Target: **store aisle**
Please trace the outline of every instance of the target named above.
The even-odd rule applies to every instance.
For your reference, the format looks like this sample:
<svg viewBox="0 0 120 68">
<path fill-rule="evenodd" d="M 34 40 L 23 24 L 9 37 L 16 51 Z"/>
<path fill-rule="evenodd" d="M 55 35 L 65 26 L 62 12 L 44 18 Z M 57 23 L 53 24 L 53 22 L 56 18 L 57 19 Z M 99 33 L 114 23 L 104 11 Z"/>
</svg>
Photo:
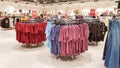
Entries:
<svg viewBox="0 0 120 68">
<path fill-rule="evenodd" d="M 60 59 L 56 59 L 55 56 L 51 55 L 50 51 L 45 45 L 37 48 L 25 48 L 21 47 L 22 44 L 16 41 L 15 30 L 10 30 L 8 31 L 0 31 L 0 68 L 105 68 L 104 66 L 104 62 L 102 61 L 102 57 L 104 45 L 104 43 L 102 42 L 99 43 L 99 46 L 89 46 L 89 50 L 88 51 L 84 53 L 79 56 L 76 57 L 78 58 L 72 61 L 61 61 Z"/>
</svg>

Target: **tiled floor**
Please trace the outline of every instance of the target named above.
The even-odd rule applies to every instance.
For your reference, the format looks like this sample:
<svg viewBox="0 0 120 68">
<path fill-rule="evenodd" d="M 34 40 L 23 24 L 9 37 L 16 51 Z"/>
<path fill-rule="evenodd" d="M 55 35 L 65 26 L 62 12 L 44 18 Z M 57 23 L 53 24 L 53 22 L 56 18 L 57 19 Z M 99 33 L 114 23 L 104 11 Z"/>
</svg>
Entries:
<svg viewBox="0 0 120 68">
<path fill-rule="evenodd" d="M 15 30 L 3 31 L 0 30 L 0 68 L 105 68 L 104 65 L 104 61 L 102 60 L 102 56 L 104 47 L 104 43 L 102 42 L 100 42 L 98 46 L 89 46 L 89 50 L 88 51 L 84 53 L 79 56 L 77 56 L 75 60 L 71 61 L 72 60 L 68 61 L 63 61 L 59 59 L 56 59 L 56 57 L 50 54 L 50 50 L 45 45 L 37 48 L 25 48 L 21 47 L 22 44 L 16 41 L 15 32 Z"/>
</svg>

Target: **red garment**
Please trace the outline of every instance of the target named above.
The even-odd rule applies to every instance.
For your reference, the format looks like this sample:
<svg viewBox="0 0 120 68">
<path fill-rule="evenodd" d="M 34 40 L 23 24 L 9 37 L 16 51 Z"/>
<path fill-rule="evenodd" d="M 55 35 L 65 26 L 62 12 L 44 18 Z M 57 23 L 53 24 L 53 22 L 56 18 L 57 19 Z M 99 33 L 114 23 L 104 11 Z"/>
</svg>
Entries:
<svg viewBox="0 0 120 68">
<path fill-rule="evenodd" d="M 67 26 L 69 25 L 63 26 L 61 26 L 60 31 L 59 39 L 60 45 L 60 56 L 68 56 L 77 55 L 81 54 L 81 53 L 86 51 L 87 49 L 88 51 L 88 40 L 89 32 L 88 25 L 86 24 L 81 24 L 79 25 L 71 25 Z"/>
<path fill-rule="evenodd" d="M 15 27 L 16 31 L 16 40 L 17 40 L 22 43 L 33 44 L 37 44 L 46 40 L 45 31 L 47 23 L 46 22 L 42 23 L 28 23 L 28 24 L 17 22 Z"/>
</svg>

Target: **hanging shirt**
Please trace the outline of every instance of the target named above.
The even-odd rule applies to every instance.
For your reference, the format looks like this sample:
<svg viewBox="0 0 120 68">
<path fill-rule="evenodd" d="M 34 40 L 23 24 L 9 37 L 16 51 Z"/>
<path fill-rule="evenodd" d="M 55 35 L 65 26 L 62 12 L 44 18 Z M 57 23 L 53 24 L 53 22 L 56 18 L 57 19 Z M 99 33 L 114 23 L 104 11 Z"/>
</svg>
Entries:
<svg viewBox="0 0 120 68">
<path fill-rule="evenodd" d="M 48 22 L 46 28 L 45 32 L 46 36 L 47 41 L 46 39 L 46 45 L 50 48 L 51 48 L 51 44 L 50 35 L 51 30 L 54 25 L 53 26 L 52 22 Z"/>
<path fill-rule="evenodd" d="M 13 18 L 9 18 L 10 22 L 10 27 L 13 27 L 14 26 L 13 22 Z"/>
</svg>

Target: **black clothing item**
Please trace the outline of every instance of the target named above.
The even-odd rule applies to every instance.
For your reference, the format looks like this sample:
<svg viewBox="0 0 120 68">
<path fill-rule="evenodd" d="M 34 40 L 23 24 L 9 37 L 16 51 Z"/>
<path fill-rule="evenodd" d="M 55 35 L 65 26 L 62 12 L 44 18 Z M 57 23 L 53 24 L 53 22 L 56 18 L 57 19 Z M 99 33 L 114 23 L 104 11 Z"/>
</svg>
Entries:
<svg viewBox="0 0 120 68">
<path fill-rule="evenodd" d="M 104 22 L 102 22 L 97 19 L 84 19 L 84 22 L 88 24 L 89 26 L 90 33 L 89 36 L 89 40 L 90 42 L 95 41 L 95 42 L 104 41 L 104 37 L 106 33 L 107 29 L 107 27 Z M 83 22 L 83 21 L 82 20 L 82 22 Z"/>
<path fill-rule="evenodd" d="M 13 24 L 15 27 L 15 16 L 11 17 L 13 18 Z"/>
<path fill-rule="evenodd" d="M 90 29 L 89 40 L 90 42 L 94 41 L 98 42 L 100 38 L 100 28 L 99 24 L 89 24 L 89 31 Z"/>
<path fill-rule="evenodd" d="M 118 10 L 120 7 L 120 3 L 118 3 L 118 8 L 117 6 Z"/>
<path fill-rule="evenodd" d="M 76 15 L 76 19 L 83 19 L 83 16 L 78 15 L 77 17 Z"/>
<path fill-rule="evenodd" d="M 100 37 L 103 42 L 104 40 L 104 39 L 107 29 L 107 27 L 104 22 L 101 22 L 100 29 L 101 29 L 100 33 Z"/>
<path fill-rule="evenodd" d="M 20 19 L 18 18 L 16 18 L 16 22 L 20 22 Z"/>
<path fill-rule="evenodd" d="M 1 27 L 4 28 L 9 28 L 10 27 L 10 23 L 9 18 L 5 18 L 1 20 Z"/>
<path fill-rule="evenodd" d="M 105 60 L 106 50 L 107 46 L 108 34 L 107 35 L 107 36 L 104 48 L 103 55 L 103 60 Z"/>
</svg>

